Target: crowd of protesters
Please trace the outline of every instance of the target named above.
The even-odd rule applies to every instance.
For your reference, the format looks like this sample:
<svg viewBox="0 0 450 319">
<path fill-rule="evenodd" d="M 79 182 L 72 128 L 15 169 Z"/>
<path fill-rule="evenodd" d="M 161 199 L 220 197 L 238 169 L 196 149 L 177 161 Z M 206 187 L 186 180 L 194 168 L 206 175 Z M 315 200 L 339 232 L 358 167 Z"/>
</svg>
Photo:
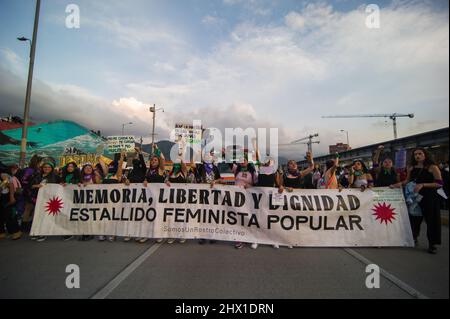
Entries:
<svg viewBox="0 0 450 319">
<path fill-rule="evenodd" d="M 351 165 L 341 166 L 338 155 L 323 165 L 315 164 L 311 153 L 307 153 L 308 166 L 301 169 L 295 160 L 288 161 L 286 168 L 276 167 L 274 160 L 260 161 L 260 154 L 256 151 L 256 161 L 249 161 L 248 154 L 244 154 L 244 158 L 236 163 L 227 164 L 235 177 L 235 185 L 242 188 L 261 187 L 277 188 L 279 193 L 292 192 L 296 189 L 334 189 L 355 188 L 364 191 L 373 187 L 404 188 L 414 240 L 417 245 L 421 224 L 424 219 L 427 226 L 428 252 L 436 254 L 436 245 L 441 244 L 441 223 L 440 212 L 442 199 L 437 190 L 441 188 L 448 197 L 448 162 L 437 167 L 428 151 L 422 148 L 413 150 L 408 168 L 403 172 L 395 168 L 392 158 L 386 157 L 379 161 L 384 147 L 380 147 L 374 152 L 372 168 L 368 168 L 363 160 L 355 160 Z M 21 169 L 16 165 L 0 168 L 1 174 L 0 239 L 5 239 L 8 232 L 12 240 L 20 239 L 24 233 L 30 232 L 33 215 L 39 189 L 46 184 L 60 184 L 64 186 L 71 184 L 82 186 L 93 184 L 118 184 L 143 183 L 145 187 L 150 183 L 165 183 L 169 186 L 178 183 L 197 183 L 215 185 L 223 182 L 220 172 L 212 156 L 206 155 L 203 163 L 189 166 L 182 162 L 173 164 L 172 170 L 166 171 L 164 154 L 155 146 L 147 164 L 140 149 L 136 148 L 136 155 L 132 162 L 131 169 L 125 170 L 123 164 L 127 161 L 125 153 L 116 154 L 114 160 L 108 164 L 101 160 L 97 163 L 86 163 L 80 167 L 73 161 L 68 161 L 63 168 L 57 170 L 55 160 L 34 155 L 25 169 Z M 98 241 L 116 241 L 115 236 L 97 236 Z M 46 236 L 29 237 L 39 242 L 44 241 Z M 81 241 L 92 240 L 94 236 L 79 236 Z M 136 242 L 145 243 L 149 238 L 134 238 Z M 245 247 L 245 243 L 237 242 L 234 247 L 238 249 Z M 63 236 L 63 240 L 71 240 L 75 236 Z M 171 245 L 176 240 L 171 238 L 166 241 Z M 253 243 L 251 247 L 255 250 L 259 244 Z M 129 241 L 133 238 L 123 237 L 123 241 Z M 204 244 L 207 240 L 200 240 L 199 244 Z M 180 239 L 179 243 L 184 243 L 186 239 Z"/>
</svg>

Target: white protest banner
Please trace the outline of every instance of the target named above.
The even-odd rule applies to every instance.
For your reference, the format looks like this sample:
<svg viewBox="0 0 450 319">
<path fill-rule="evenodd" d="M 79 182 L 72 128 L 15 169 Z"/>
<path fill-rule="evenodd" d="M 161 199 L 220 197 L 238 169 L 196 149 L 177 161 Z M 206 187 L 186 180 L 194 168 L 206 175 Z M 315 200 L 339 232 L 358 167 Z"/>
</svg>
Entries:
<svg viewBox="0 0 450 319">
<path fill-rule="evenodd" d="M 109 235 L 156 238 L 197 238 L 298 246 L 335 246 L 342 247 L 365 246 L 413 246 L 413 242 L 406 205 L 401 189 L 377 188 L 363 192 L 359 190 L 295 190 L 290 193 L 283 193 L 284 205 L 276 205 L 272 203 L 273 188 L 257 188 L 245 189 L 235 186 L 218 185 L 213 188 L 209 185 L 193 184 L 149 184 L 147 188 L 140 184 L 133 184 L 129 186 L 118 184 L 116 185 L 91 185 L 86 187 L 53 185 L 46 185 L 40 189 L 36 206 L 31 235 Z"/>
<path fill-rule="evenodd" d="M 135 147 L 134 137 L 132 136 L 111 136 L 107 137 L 107 148 L 108 152 L 113 153 L 119 153 L 122 151 L 129 152 L 133 152 Z"/>
</svg>

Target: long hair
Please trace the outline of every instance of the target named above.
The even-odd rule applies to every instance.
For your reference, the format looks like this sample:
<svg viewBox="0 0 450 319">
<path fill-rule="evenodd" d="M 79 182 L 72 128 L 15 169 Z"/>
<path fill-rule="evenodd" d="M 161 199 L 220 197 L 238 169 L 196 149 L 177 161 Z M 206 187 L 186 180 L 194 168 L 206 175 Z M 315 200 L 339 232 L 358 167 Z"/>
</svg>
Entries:
<svg viewBox="0 0 450 319">
<path fill-rule="evenodd" d="M 39 165 L 42 159 L 42 157 L 36 154 L 32 156 L 29 162 L 29 167 L 35 169 L 39 169 Z"/>
<path fill-rule="evenodd" d="M 418 164 L 416 160 L 415 161 L 414 153 L 419 150 L 420 150 L 424 153 L 425 157 L 425 159 L 423 163 L 424 167 L 426 167 L 426 168 L 432 165 L 435 165 L 435 162 L 432 156 L 428 151 L 423 148 L 422 148 L 418 147 L 420 148 L 415 148 L 411 154 L 410 165 L 413 167 L 417 165 Z"/>
<path fill-rule="evenodd" d="M 89 166 L 92 168 L 92 175 L 95 176 L 95 169 L 93 165 L 91 164 L 86 164 L 84 165 L 83 165 L 81 170 L 80 177 L 80 181 L 84 181 L 84 178 L 86 174 L 85 175 L 85 171 L 84 173 L 86 167 Z M 92 179 L 95 180 L 95 178 Z"/>
<path fill-rule="evenodd" d="M 149 170 L 151 170 L 152 169 L 151 164 L 152 159 L 155 158 L 158 160 L 158 166 L 155 168 L 158 169 L 160 167 L 161 163 L 161 158 L 155 155 L 151 155 L 153 156 L 150 156 L 149 161 L 150 162 L 149 166 Z"/>
<path fill-rule="evenodd" d="M 67 170 L 68 165 L 72 164 L 74 167 L 73 176 L 75 179 L 76 180 L 80 180 L 80 176 L 81 176 L 80 172 L 76 163 L 72 162 L 70 163 L 69 163 L 62 168 L 62 173 L 61 175 L 63 180 L 65 181 L 67 175 L 69 174 Z"/>
<path fill-rule="evenodd" d="M 354 160 L 352 166 L 356 165 L 355 164 L 355 163 L 360 162 L 362 167 L 362 170 L 364 174 L 367 174 L 368 172 L 367 166 L 365 164 L 362 160 L 356 159 L 358 160 Z"/>
<path fill-rule="evenodd" d="M 335 161 L 333 160 L 328 160 L 326 163 L 326 170 L 329 170 L 331 168 L 335 165 Z"/>
<path fill-rule="evenodd" d="M 253 163 L 248 163 L 247 165 L 247 169 L 251 174 L 253 178 L 256 171 L 255 167 L 254 167 Z M 237 167 L 235 175 L 237 175 L 240 171 L 241 173 L 242 168 L 240 164 L 238 164 Z"/>
</svg>

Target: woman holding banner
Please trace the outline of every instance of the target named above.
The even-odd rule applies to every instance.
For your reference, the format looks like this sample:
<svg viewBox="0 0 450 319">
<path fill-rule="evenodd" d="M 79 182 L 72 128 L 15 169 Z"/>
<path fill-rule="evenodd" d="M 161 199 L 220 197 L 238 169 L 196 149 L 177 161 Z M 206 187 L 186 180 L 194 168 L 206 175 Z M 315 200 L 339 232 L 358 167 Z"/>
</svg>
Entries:
<svg viewBox="0 0 450 319">
<path fill-rule="evenodd" d="M 125 152 L 123 151 L 115 155 L 115 159 L 108 167 L 105 162 L 100 158 L 99 161 L 103 171 L 103 174 L 105 177 L 102 182 L 102 184 L 118 184 L 122 183 L 123 171 L 123 165 L 125 158 Z M 115 241 L 115 236 L 110 235 L 107 239 L 111 242 Z M 100 241 L 104 241 L 106 236 L 99 236 L 98 239 Z"/>
<path fill-rule="evenodd" d="M 80 172 L 75 161 L 71 159 L 69 159 L 66 165 L 62 168 L 61 177 L 62 178 L 61 182 L 62 186 L 66 186 L 68 184 L 79 184 L 81 179 Z M 65 236 L 63 236 L 63 240 L 66 241 L 70 240 L 75 236 L 69 235 Z M 92 237 L 86 236 L 82 236 L 81 238 L 82 240 L 86 240 Z"/>
<path fill-rule="evenodd" d="M 424 149 L 418 148 L 413 151 L 411 158 L 411 164 L 408 170 L 407 182 L 415 182 L 414 192 L 424 196 L 419 203 L 423 216 L 410 216 L 411 225 L 414 239 L 416 243 L 420 232 L 420 226 L 424 218 L 427 225 L 427 236 L 429 243 L 428 253 L 436 255 L 437 251 L 435 245 L 441 245 L 441 228 L 440 205 L 440 197 L 436 190 L 444 186 L 439 168 L 434 162 L 430 154 Z"/>
<path fill-rule="evenodd" d="M 39 171 L 40 163 L 42 158 L 36 154 L 31 157 L 28 167 L 24 169 L 19 178 L 23 189 L 23 195 L 25 203 L 24 210 L 21 227 L 23 232 L 29 232 L 31 228 L 31 221 L 34 209 L 36 203 L 33 194 L 31 180 L 34 174 L 35 174 Z"/>
<path fill-rule="evenodd" d="M 149 168 L 146 173 L 144 182 L 144 186 L 147 187 L 148 183 L 164 183 L 166 179 L 165 160 L 164 156 L 159 148 L 154 143 L 153 150 L 153 154 L 150 158 L 149 163 Z M 160 238 L 156 240 L 157 243 L 161 243 L 164 240 Z M 142 238 L 139 242 L 143 243 L 147 240 Z"/>
<path fill-rule="evenodd" d="M 302 178 L 303 178 L 314 170 L 314 163 L 311 152 L 306 152 L 306 158 L 308 162 L 308 168 L 301 171 L 298 168 L 297 162 L 293 160 L 289 160 L 287 164 L 287 171 L 283 174 L 283 178 L 281 179 L 282 183 L 279 187 L 280 192 L 282 192 L 286 189 L 288 192 L 292 192 L 294 188 L 295 189 L 300 189 L 302 184 Z"/>
<path fill-rule="evenodd" d="M 297 162 L 293 160 L 289 160 L 287 166 L 287 170 L 280 179 L 281 183 L 279 186 L 279 192 L 282 193 L 285 189 L 289 192 L 291 192 L 295 189 L 300 189 L 302 185 L 302 179 L 307 175 L 313 172 L 315 167 L 312 155 L 312 153 L 308 151 L 306 154 L 306 158 L 308 163 L 308 168 L 301 171 L 298 168 Z M 277 244 L 273 248 L 278 248 Z M 288 248 L 294 248 L 289 245 Z"/>
<path fill-rule="evenodd" d="M 237 165 L 235 163 L 233 166 L 233 172 L 235 175 L 235 185 L 246 189 L 252 187 L 257 183 L 258 179 L 258 175 L 253 164 L 248 163 L 248 153 L 244 153 L 244 158 L 242 162 Z M 242 242 L 238 242 L 234 245 L 236 249 L 241 249 L 246 245 Z M 258 245 L 257 243 L 254 243 L 250 246 L 254 249 L 256 249 Z"/>
<path fill-rule="evenodd" d="M 150 159 L 149 168 L 146 173 L 144 182 L 144 186 L 147 186 L 147 183 L 164 183 L 166 179 L 165 164 L 165 160 L 164 156 L 159 148 L 154 143 L 154 150 L 153 154 Z"/>
<path fill-rule="evenodd" d="M 317 184 L 317 188 L 320 189 L 342 189 L 340 185 L 336 176 L 336 172 L 339 166 L 339 156 L 340 155 L 336 154 L 336 158 L 333 160 L 328 160 L 326 163 L 326 168 L 325 173 L 324 173 L 322 178 L 320 178 Z"/>
<path fill-rule="evenodd" d="M 382 162 L 382 167 L 379 166 L 379 158 L 384 148 L 381 144 L 375 152 L 373 159 L 373 170 L 375 178 L 375 182 L 374 183 L 375 187 L 381 187 L 400 188 L 402 184 L 401 183 L 400 177 L 393 165 L 393 160 L 389 157 L 384 158 Z"/>
<path fill-rule="evenodd" d="M 62 168 L 61 178 L 62 176 L 62 185 L 64 186 L 68 184 L 79 184 L 81 180 L 81 175 L 78 167 L 75 161 L 71 160 L 67 161 L 69 162 Z"/>
<path fill-rule="evenodd" d="M 367 188 L 371 188 L 373 185 L 373 179 L 366 166 L 361 160 L 355 160 L 352 167 L 350 171 L 349 182 L 351 188 L 360 188 L 362 192 L 363 191 Z"/>
<path fill-rule="evenodd" d="M 55 172 L 55 165 L 54 161 L 49 158 L 47 158 L 42 161 L 42 163 L 40 171 L 36 172 L 31 179 L 31 183 L 32 195 L 33 201 L 36 202 L 38 194 L 39 189 L 43 187 L 46 184 L 61 184 L 61 179 Z M 41 242 L 46 240 L 46 236 L 40 236 L 36 238 L 36 241 Z"/>
<path fill-rule="evenodd" d="M 180 163 L 175 163 L 173 166 L 172 170 L 169 174 L 166 180 L 166 185 L 170 187 L 172 182 L 173 183 L 185 183 L 188 181 L 186 180 L 187 174 L 187 168 L 185 163 L 184 163 L 182 159 Z M 166 243 L 171 244 L 175 242 L 175 239 L 171 238 L 170 237 Z M 179 242 L 181 243 L 185 243 L 187 239 L 180 239 Z"/>
<path fill-rule="evenodd" d="M 280 188 L 282 175 L 278 173 L 277 168 L 273 159 L 267 159 L 266 162 L 261 162 L 260 153 L 257 147 L 256 153 L 257 163 L 259 163 L 259 166 L 257 182 L 257 186 L 259 187 Z M 257 243 L 253 243 L 251 248 L 257 249 Z M 278 249 L 280 245 L 273 245 L 274 248 Z"/>
<path fill-rule="evenodd" d="M 144 183 L 146 180 L 146 175 L 147 169 L 145 161 L 140 149 L 140 148 L 136 147 L 135 150 L 138 157 L 138 158 L 133 159 L 132 163 L 133 167 L 131 171 L 129 172 L 125 182 L 126 185 L 130 185 L 130 183 Z M 135 241 L 142 243 L 144 243 L 149 239 L 145 238 L 135 238 Z M 125 237 L 124 241 L 128 241 L 132 238 L 126 237 Z"/>
<path fill-rule="evenodd" d="M 204 162 L 200 164 L 197 164 L 195 169 L 197 174 L 196 175 L 197 183 L 202 184 L 210 184 L 211 188 L 216 184 L 221 184 L 221 178 L 219 170 L 217 166 L 213 162 L 213 158 L 211 153 L 207 154 L 203 157 Z M 207 241 L 204 239 L 200 239 L 199 244 L 203 244 Z M 209 240 L 209 244 L 213 244 L 217 241 L 213 240 Z"/>
<path fill-rule="evenodd" d="M 98 170 L 94 169 L 93 165 L 89 163 L 87 163 L 82 167 L 79 186 L 83 185 L 83 186 L 95 184 L 101 184 L 102 182 L 101 174 Z"/>
</svg>

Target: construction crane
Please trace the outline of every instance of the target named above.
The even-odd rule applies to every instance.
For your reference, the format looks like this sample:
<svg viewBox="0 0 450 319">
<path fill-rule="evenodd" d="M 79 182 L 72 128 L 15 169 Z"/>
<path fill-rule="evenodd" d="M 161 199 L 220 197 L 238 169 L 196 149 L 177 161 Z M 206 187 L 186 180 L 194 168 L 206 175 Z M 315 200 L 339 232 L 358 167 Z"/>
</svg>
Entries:
<svg viewBox="0 0 450 319">
<path fill-rule="evenodd" d="M 399 117 L 405 117 L 414 118 L 414 114 L 403 114 L 393 113 L 391 114 L 369 114 L 363 115 L 365 114 L 359 115 L 338 115 L 326 116 L 322 116 L 322 118 L 355 118 L 376 117 L 382 117 L 391 119 L 393 122 L 394 139 L 397 139 L 397 125 L 396 118 Z"/>
<path fill-rule="evenodd" d="M 288 144 L 279 144 L 279 146 L 289 146 L 301 144 L 306 144 L 309 152 L 312 152 L 312 144 L 318 144 L 321 142 L 319 141 L 313 141 L 313 137 L 318 137 L 320 135 L 316 133 L 308 136 L 301 139 L 295 140 Z M 302 142 L 306 140 L 309 140 L 306 142 Z"/>
</svg>

